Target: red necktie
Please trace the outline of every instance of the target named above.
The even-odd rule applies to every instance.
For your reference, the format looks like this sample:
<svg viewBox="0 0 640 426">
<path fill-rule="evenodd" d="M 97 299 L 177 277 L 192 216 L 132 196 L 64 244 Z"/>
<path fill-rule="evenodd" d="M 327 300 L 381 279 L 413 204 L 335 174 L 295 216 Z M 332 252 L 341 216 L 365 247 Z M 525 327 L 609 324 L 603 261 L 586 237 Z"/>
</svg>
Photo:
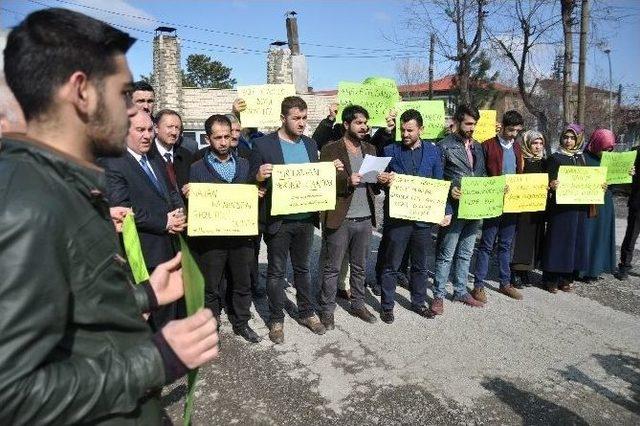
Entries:
<svg viewBox="0 0 640 426">
<path fill-rule="evenodd" d="M 169 153 L 165 153 L 164 156 L 166 160 L 166 167 L 169 178 L 172 184 L 176 189 L 177 187 L 177 182 L 176 178 L 175 169 L 172 160 L 172 155 Z"/>
</svg>

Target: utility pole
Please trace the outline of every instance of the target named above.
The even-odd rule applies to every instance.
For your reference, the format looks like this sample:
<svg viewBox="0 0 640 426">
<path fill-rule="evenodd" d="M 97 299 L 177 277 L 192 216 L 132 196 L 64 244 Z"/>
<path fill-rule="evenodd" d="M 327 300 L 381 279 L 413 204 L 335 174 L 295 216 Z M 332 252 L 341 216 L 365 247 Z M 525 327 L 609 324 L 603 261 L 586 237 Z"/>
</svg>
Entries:
<svg viewBox="0 0 640 426">
<path fill-rule="evenodd" d="M 563 127 L 570 123 L 574 122 L 574 111 L 572 103 L 573 91 L 572 69 L 573 63 L 573 17 L 573 12 L 575 4 L 575 0 L 562 0 L 561 5 L 562 21 L 563 27 L 564 41 L 563 64 L 562 69 L 563 87 L 562 91 L 563 95 Z"/>
<path fill-rule="evenodd" d="M 429 60 L 428 77 L 429 81 L 428 85 L 429 91 L 428 97 L 430 100 L 433 99 L 433 88 L 434 66 L 434 61 L 435 39 L 435 34 L 431 32 L 430 39 L 430 47 Z"/>
<path fill-rule="evenodd" d="M 612 68 L 610 55 L 611 51 L 609 48 L 603 51 L 607 55 L 609 68 L 609 85 L 608 90 L 609 94 L 609 129 L 613 132 L 613 114 L 612 109 L 613 111 L 612 96 Z"/>
<path fill-rule="evenodd" d="M 589 12 L 589 4 L 588 0 L 582 0 L 581 13 L 580 38 L 579 53 L 579 69 L 578 92 L 578 123 L 584 126 L 586 95 L 585 90 L 586 82 L 585 75 L 586 73 L 587 39 Z"/>
</svg>

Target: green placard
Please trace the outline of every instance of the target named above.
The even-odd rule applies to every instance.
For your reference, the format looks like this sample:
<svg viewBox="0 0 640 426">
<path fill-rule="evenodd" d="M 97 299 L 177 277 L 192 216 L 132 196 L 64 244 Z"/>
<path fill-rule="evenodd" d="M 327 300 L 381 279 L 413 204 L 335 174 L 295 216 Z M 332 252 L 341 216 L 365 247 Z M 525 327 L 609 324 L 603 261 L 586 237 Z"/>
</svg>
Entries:
<svg viewBox="0 0 640 426">
<path fill-rule="evenodd" d="M 193 315 L 200 309 L 204 307 L 204 278 L 184 239 L 180 236 L 179 238 L 182 256 L 182 274 L 184 285 L 184 295 L 186 304 L 187 316 Z M 194 369 L 189 372 L 188 377 L 188 388 L 183 418 L 185 426 L 189 426 L 191 417 L 193 405 L 193 396 L 196 386 L 198 374 L 198 369 Z"/>
<path fill-rule="evenodd" d="M 461 181 L 461 187 L 462 195 L 459 203 L 458 218 L 465 219 L 481 219 L 497 217 L 501 215 L 503 210 L 503 206 L 505 185 L 505 176 L 497 176 L 495 177 L 463 177 Z"/>
<path fill-rule="evenodd" d="M 395 109 L 397 113 L 396 120 L 396 141 L 402 140 L 400 118 L 401 114 L 407 110 L 411 109 L 415 109 L 422 115 L 423 121 L 423 130 L 420 135 L 420 139 L 436 139 L 444 136 L 445 126 L 445 115 L 444 102 L 441 100 L 423 100 L 419 101 L 403 101 L 396 103 Z"/>
<path fill-rule="evenodd" d="M 607 176 L 606 178 L 607 184 L 626 184 L 632 182 L 632 177 L 629 173 L 634 165 L 637 154 L 636 150 L 624 152 L 603 152 L 600 167 L 607 167 Z"/>
<path fill-rule="evenodd" d="M 141 245 L 135 222 L 133 213 L 129 213 L 125 217 L 123 221 L 122 231 L 123 243 L 128 263 L 132 272 L 135 283 L 139 284 L 149 279 L 149 274 L 145 262 L 141 247 Z"/>
<path fill-rule="evenodd" d="M 399 93 L 394 81 L 390 79 L 382 78 L 367 78 L 364 83 L 344 82 L 339 82 L 338 87 L 338 104 L 339 104 L 336 122 L 341 122 L 341 116 L 343 108 L 349 105 L 359 105 L 365 108 L 369 114 L 368 124 L 372 127 L 386 127 L 386 117 L 400 99 Z"/>
</svg>

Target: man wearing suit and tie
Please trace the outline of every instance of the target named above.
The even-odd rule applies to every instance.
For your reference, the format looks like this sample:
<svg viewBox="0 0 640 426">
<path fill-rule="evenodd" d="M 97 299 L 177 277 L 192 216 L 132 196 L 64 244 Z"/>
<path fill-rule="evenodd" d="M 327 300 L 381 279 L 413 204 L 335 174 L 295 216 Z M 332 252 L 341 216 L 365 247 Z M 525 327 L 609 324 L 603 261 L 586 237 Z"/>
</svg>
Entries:
<svg viewBox="0 0 640 426">
<path fill-rule="evenodd" d="M 170 183 L 163 163 L 151 159 L 147 156 L 153 140 L 153 125 L 150 114 L 140 109 L 130 119 L 130 126 L 126 137 L 127 151 L 120 157 L 107 158 L 102 161 L 106 173 L 108 198 L 111 206 L 122 206 L 132 208 L 141 243 L 143 253 L 147 268 L 151 271 L 159 264 L 172 258 L 177 253 L 171 236 L 184 230 L 186 226 L 186 217 L 183 212 L 184 205 L 180 196 Z M 157 329 L 170 320 L 175 318 L 176 305 L 173 303 L 152 314 L 152 325 Z"/>
<path fill-rule="evenodd" d="M 271 316 L 269 327 L 269 337 L 275 344 L 284 343 L 284 310 L 285 298 L 284 283 L 287 259 L 290 254 L 293 269 L 299 318 L 298 322 L 317 334 L 325 334 L 325 328 L 315 312 L 315 293 L 313 289 L 309 269 L 309 257 L 313 240 L 314 226 L 319 226 L 318 212 L 271 216 L 271 175 L 274 164 L 289 164 L 318 162 L 318 149 L 314 140 L 303 135 L 307 120 L 307 104 L 301 97 L 291 96 L 283 100 L 281 106 L 281 116 L 282 126 L 275 132 L 257 139 L 253 142 L 252 174 L 261 185 L 267 189 L 262 205 L 264 209 L 261 219 L 268 254 L 267 283 L 267 291 Z M 334 164 L 337 170 L 343 170 L 343 163 L 335 159 Z"/>
<path fill-rule="evenodd" d="M 188 186 L 186 186 L 189 180 L 189 172 L 190 166 L 193 161 L 193 156 L 190 151 L 183 147 L 177 145 L 182 131 L 182 121 L 180 116 L 176 111 L 169 109 L 163 109 L 158 112 L 154 120 L 154 126 L 155 138 L 149 150 L 148 155 L 151 160 L 160 159 L 165 166 L 171 184 L 177 189 L 178 193 L 183 194 L 188 191 Z"/>
<path fill-rule="evenodd" d="M 384 209 L 385 213 L 382 244 L 385 248 L 383 255 L 381 273 L 381 318 L 384 323 L 391 323 L 395 320 L 393 311 L 396 285 L 396 276 L 404 257 L 405 251 L 409 248 L 411 261 L 409 283 L 412 310 L 423 317 L 432 318 L 433 314 L 425 304 L 428 274 L 427 263 L 427 247 L 431 240 L 431 223 L 391 218 L 389 214 L 388 195 L 385 199 Z M 436 179 L 443 179 L 443 165 L 441 150 L 435 144 L 420 140 L 420 134 L 423 128 L 423 120 L 421 115 L 416 109 L 409 109 L 400 116 L 401 143 L 387 145 L 384 149 L 384 157 L 392 157 L 387 173 L 382 173 L 378 180 L 391 186 L 396 172 L 397 173 Z M 447 214 L 439 225 L 447 226 L 450 219 L 450 209 L 447 205 Z"/>
</svg>

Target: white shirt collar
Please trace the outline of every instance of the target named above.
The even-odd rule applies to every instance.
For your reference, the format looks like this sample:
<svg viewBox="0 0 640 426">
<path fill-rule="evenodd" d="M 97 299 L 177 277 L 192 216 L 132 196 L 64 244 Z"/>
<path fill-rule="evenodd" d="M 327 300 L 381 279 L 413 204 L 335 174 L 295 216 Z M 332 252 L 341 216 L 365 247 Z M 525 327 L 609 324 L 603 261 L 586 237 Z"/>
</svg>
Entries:
<svg viewBox="0 0 640 426">
<path fill-rule="evenodd" d="M 139 163 L 142 157 L 142 155 L 135 152 L 131 149 L 132 148 L 127 147 L 128 152 L 133 156 L 138 163 Z"/>
<path fill-rule="evenodd" d="M 166 161 L 165 154 L 168 153 L 170 154 L 172 159 L 174 158 L 173 150 L 173 146 L 168 150 L 159 142 L 157 138 L 155 138 L 154 141 L 160 155 L 163 159 L 165 161 Z"/>
<path fill-rule="evenodd" d="M 503 148 L 509 149 L 513 146 L 514 140 L 508 141 L 504 139 L 499 135 L 498 134 L 498 139 Z"/>
</svg>

